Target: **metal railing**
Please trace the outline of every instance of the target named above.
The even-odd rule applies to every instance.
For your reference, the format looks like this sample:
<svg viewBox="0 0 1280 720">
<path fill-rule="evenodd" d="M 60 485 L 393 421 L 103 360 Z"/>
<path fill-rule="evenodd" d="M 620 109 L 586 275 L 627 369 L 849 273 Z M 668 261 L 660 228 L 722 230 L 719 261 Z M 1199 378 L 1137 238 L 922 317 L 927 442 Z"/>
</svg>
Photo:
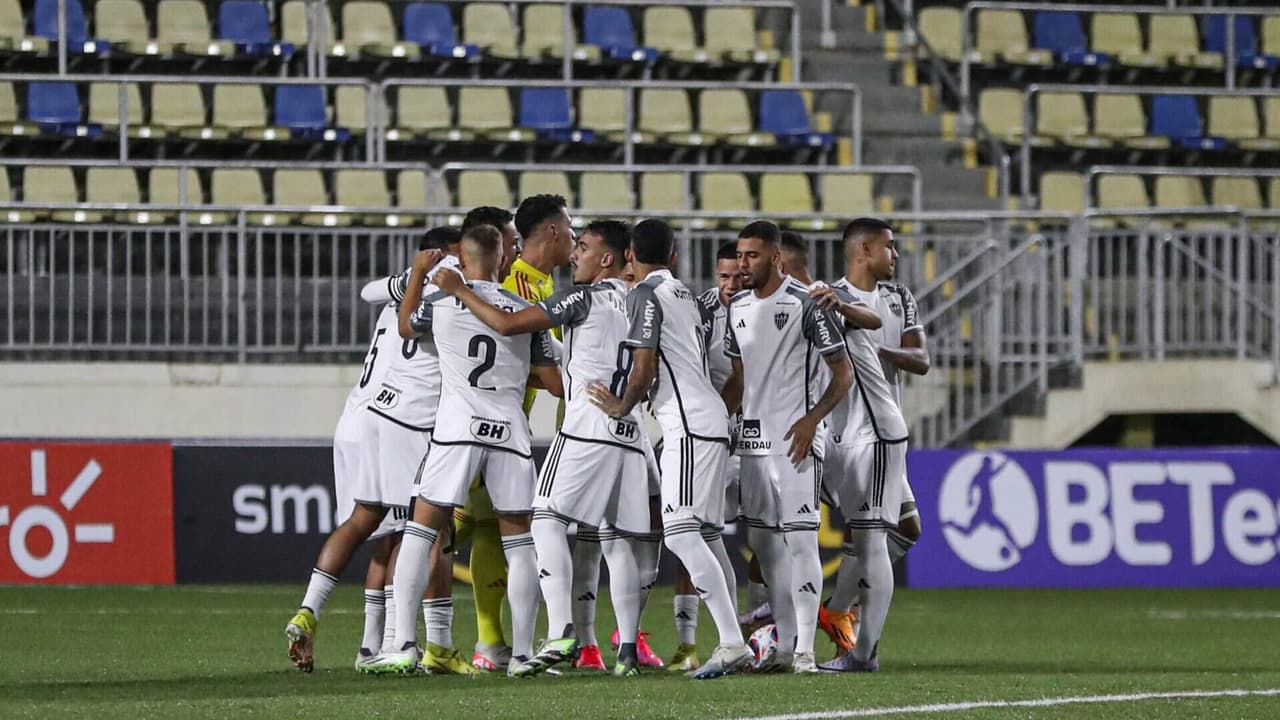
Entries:
<svg viewBox="0 0 1280 720">
<path fill-rule="evenodd" d="M 966 104 L 971 98 L 971 71 L 975 12 L 981 10 L 1055 11 L 1085 13 L 1121 13 L 1145 15 L 1227 16 L 1225 31 L 1226 49 L 1224 80 L 1226 88 L 1235 88 L 1238 60 L 1236 49 L 1235 27 L 1234 16 L 1263 16 L 1280 14 L 1280 9 L 1272 8 L 1204 7 L 1146 6 L 1117 4 L 1092 4 L 1033 2 L 998 2 L 991 0 L 972 0 L 964 5 L 961 33 L 961 95 Z"/>
<path fill-rule="evenodd" d="M 1031 184 L 1032 143 L 1038 116 L 1034 97 L 1038 94 L 1056 92 L 1090 95 L 1112 94 L 1155 96 L 1228 97 L 1274 97 L 1277 91 L 1271 89 L 1245 90 L 1237 89 L 1231 90 L 1219 88 L 1131 86 L 1123 85 L 1085 85 L 1050 83 L 1032 83 L 1023 89 L 1022 108 L 1022 134 L 1020 139 L 1019 160 L 1020 186 L 1023 202 L 1029 204 L 1033 195 Z"/>
</svg>

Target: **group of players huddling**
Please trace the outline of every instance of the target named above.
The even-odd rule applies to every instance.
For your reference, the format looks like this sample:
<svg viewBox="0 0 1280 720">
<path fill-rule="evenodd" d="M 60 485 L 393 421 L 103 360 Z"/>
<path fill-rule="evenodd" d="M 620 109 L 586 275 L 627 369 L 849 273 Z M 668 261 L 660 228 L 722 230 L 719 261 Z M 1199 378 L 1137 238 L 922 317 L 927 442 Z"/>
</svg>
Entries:
<svg viewBox="0 0 1280 720">
<path fill-rule="evenodd" d="M 676 250 L 672 228 L 660 220 L 592 222 L 576 236 L 563 197 L 537 194 L 522 201 L 515 215 L 493 206 L 473 209 L 460 228 L 427 231 L 409 270 L 365 286 L 362 299 L 383 306 L 361 374 L 334 433 L 334 465 L 339 507 L 351 514 L 325 541 L 300 608 L 285 629 L 293 665 L 312 670 L 314 637 L 326 599 L 356 548 L 370 538 L 378 542 L 366 579 L 364 636 L 354 664 L 362 672 L 536 675 L 560 663 L 605 671 L 593 624 L 601 556 L 608 565 L 616 623 L 614 675 L 633 676 L 642 666 L 663 667 L 639 626 L 664 543 L 680 562 L 674 608 L 680 645 L 669 666 L 699 679 L 747 671 L 876 671 L 878 644 L 893 592 L 892 565 L 919 537 L 919 520 L 906 476 L 907 427 L 899 405 L 899 371 L 925 374 L 930 361 L 911 292 L 892 281 L 898 255 L 890 226 L 876 219 L 854 219 L 843 230 L 846 276 L 828 285 L 808 278 L 806 242 L 766 220 L 751 222 L 717 252 L 717 286 L 696 297 L 674 274 Z M 470 663 L 452 645 L 452 552 L 469 541 L 479 640 Z M 839 509 L 847 527 L 835 592 L 824 604 L 818 541 L 821 502 Z M 537 388 L 563 398 L 563 417 L 540 470 L 534 465 L 527 415 Z M 752 554 L 747 610 L 739 615 L 735 574 L 720 533 L 726 522 L 744 521 Z M 705 602 L 719 634 L 718 647 L 703 664 L 693 643 L 699 602 Z M 773 621 L 778 640 L 758 656 L 747 647 L 743 630 Z M 813 646 L 819 625 L 838 646 L 836 659 L 818 665 Z M 550 638 L 533 648 L 539 600 L 545 601 Z M 648 410 L 662 430 L 655 454 L 641 418 Z M 574 286 L 555 292 L 551 272 L 570 266 Z M 504 595 L 511 610 L 512 643 L 503 638 L 501 610 Z M 423 608 L 426 642 L 418 639 L 417 608 Z"/>
</svg>

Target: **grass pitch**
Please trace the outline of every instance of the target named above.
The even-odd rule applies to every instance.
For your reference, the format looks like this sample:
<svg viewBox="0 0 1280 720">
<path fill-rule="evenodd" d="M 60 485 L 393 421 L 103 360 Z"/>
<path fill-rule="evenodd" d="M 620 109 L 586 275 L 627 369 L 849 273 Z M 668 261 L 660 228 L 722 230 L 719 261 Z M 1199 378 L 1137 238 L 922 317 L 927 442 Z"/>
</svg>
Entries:
<svg viewBox="0 0 1280 720">
<path fill-rule="evenodd" d="M 881 649 L 882 671 L 878 675 L 748 676 L 697 682 L 658 671 L 628 680 L 577 673 L 519 681 L 498 677 L 362 677 L 350 667 L 363 623 L 361 589 L 350 585 L 337 589 L 319 626 L 316 672 L 306 676 L 289 667 L 282 631 L 304 587 L 292 586 L 192 586 L 161 588 L 0 588 L 0 718 L 71 716 L 83 718 L 145 717 L 224 718 L 258 717 L 355 718 L 376 717 L 603 720 L 609 718 L 724 718 L 832 712 L 972 701 L 1003 701 L 1122 694 L 1280 688 L 1280 593 L 1273 591 L 899 591 Z M 958 709 L 936 714 L 941 718 L 1280 718 L 1280 695 L 1201 698 L 1159 698 L 1115 703 Z M 669 588 L 653 595 L 646 620 L 656 649 L 667 655 L 675 646 Z M 455 617 L 455 644 L 469 650 L 475 638 L 470 593 L 462 587 Z M 704 658 L 714 642 L 714 628 L 704 611 L 700 629 Z M 613 620 L 603 591 L 598 631 L 605 642 Z M 820 660 L 830 656 L 831 644 L 819 638 Z"/>
</svg>

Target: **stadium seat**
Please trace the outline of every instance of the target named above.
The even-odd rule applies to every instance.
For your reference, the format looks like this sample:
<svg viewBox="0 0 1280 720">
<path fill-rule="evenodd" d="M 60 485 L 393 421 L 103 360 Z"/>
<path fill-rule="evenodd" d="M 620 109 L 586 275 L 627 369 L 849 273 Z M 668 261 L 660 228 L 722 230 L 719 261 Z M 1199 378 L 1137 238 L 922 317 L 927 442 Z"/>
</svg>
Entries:
<svg viewBox="0 0 1280 720">
<path fill-rule="evenodd" d="M 537 58 L 548 57 L 558 59 L 563 58 L 565 43 L 563 14 L 565 5 L 542 3 L 525 6 L 523 18 L 523 31 L 522 56 L 529 58 Z M 600 57 L 599 48 L 574 43 L 573 57 L 575 60 L 598 61 Z M 576 27 L 572 31 L 576 35 Z"/>
<path fill-rule="evenodd" d="M 209 125 L 207 121 L 206 106 L 199 85 L 186 83 L 158 83 L 151 86 L 151 124 L 166 131 L 175 132 L 184 138 L 204 140 L 219 140 L 227 138 L 228 134 L 225 130 Z"/>
<path fill-rule="evenodd" d="M 1217 206 L 1230 206 L 1245 210 L 1258 210 L 1263 209 L 1263 205 L 1258 182 L 1254 177 L 1212 177 L 1211 182 L 1212 205 Z"/>
<path fill-rule="evenodd" d="M 349 139 L 350 133 L 349 129 L 338 127 L 329 127 L 324 87 L 317 85 L 280 85 L 275 87 L 274 110 L 274 121 L 276 125 L 288 128 L 293 137 L 330 142 L 343 142 Z"/>
<path fill-rule="evenodd" d="M 755 203 L 745 174 L 730 172 L 707 172 L 700 174 L 698 181 L 699 210 L 710 212 L 741 213 L 741 217 L 733 217 L 709 220 L 694 220 L 691 225 L 696 228 L 710 227 L 729 228 L 738 228 L 748 222 L 747 218 L 755 212 Z"/>
<path fill-rule="evenodd" d="M 363 87 L 350 85 L 336 86 L 334 93 L 336 126 L 349 130 L 353 135 L 364 136 L 368 127 L 367 100 L 367 90 Z"/>
<path fill-rule="evenodd" d="M 41 166 L 24 167 L 22 186 L 22 198 L 25 202 L 57 204 L 79 204 L 81 199 L 71 167 Z M 36 219 L 50 218 L 56 222 L 100 222 L 106 214 L 102 212 L 79 209 L 73 210 L 36 210 L 32 212 Z"/>
<path fill-rule="evenodd" d="M 274 171 L 272 182 L 272 206 L 324 206 L 330 204 L 322 172 L 315 169 L 279 169 Z M 349 226 L 354 219 L 351 215 L 342 213 L 324 212 L 322 213 L 303 213 L 299 219 L 302 225 L 330 227 Z"/>
<path fill-rule="evenodd" d="M 761 214 L 771 217 L 784 214 L 798 214 L 813 215 L 815 207 L 809 176 L 803 173 L 764 173 L 760 178 L 760 185 L 759 189 Z M 811 217 L 779 219 L 776 220 L 784 228 L 807 230 L 830 230 L 836 228 L 837 222 Z"/>
<path fill-rule="evenodd" d="M 34 221 L 37 217 L 36 213 L 28 210 L 11 209 L 0 211 L 0 223 L 29 223 Z M 0 203 L 9 202 L 14 200 L 9 180 L 7 167 L 0 166 Z"/>
<path fill-rule="evenodd" d="M 1203 122 L 1197 104 L 1196 98 L 1191 96 L 1155 96 L 1152 101 L 1152 134 L 1168 136 L 1175 145 L 1189 149 L 1208 150 L 1220 150 L 1226 147 L 1225 139 L 1205 135 Z"/>
<path fill-rule="evenodd" d="M 440 3 L 414 2 L 405 6 L 402 25 L 402 36 L 405 41 L 418 45 L 422 52 L 438 57 L 465 59 L 479 57 L 480 51 L 477 46 L 458 42 L 456 29 L 448 6 Z"/>
<path fill-rule="evenodd" d="M 1280 56 L 1280 15 L 1267 15 L 1262 18 L 1262 48 L 1264 54 L 1272 56 Z"/>
<path fill-rule="evenodd" d="M 1040 177 L 1040 209 L 1047 212 L 1068 212 L 1078 214 L 1084 211 L 1084 185 L 1082 176 L 1074 172 L 1053 171 L 1043 173 Z"/>
<path fill-rule="evenodd" d="M 299 49 L 307 47 L 308 41 L 306 16 L 307 12 L 307 0 L 287 0 L 281 7 L 280 13 L 281 23 L 281 39 Z M 346 55 L 346 49 L 336 41 L 336 27 L 331 13 L 326 10 L 325 46 L 327 55 L 339 57 Z"/>
<path fill-rule="evenodd" d="M 228 132 L 228 136 L 261 141 L 282 141 L 290 139 L 291 135 L 288 128 L 272 125 L 268 122 L 263 92 L 258 84 L 218 84 L 213 87 L 213 110 L 212 125 Z"/>
<path fill-rule="evenodd" d="M 173 52 L 172 46 L 154 39 L 149 32 L 147 19 L 142 3 L 138 0 L 99 0 L 94 9 L 95 33 L 111 43 L 113 52 L 121 51 L 128 54 L 139 55 L 167 55 Z"/>
<path fill-rule="evenodd" d="M 234 43 L 236 51 L 250 56 L 267 57 L 290 57 L 294 50 L 293 44 L 276 42 L 272 34 L 266 6 L 258 0 L 224 0 L 219 7 L 219 38 Z"/>
<path fill-rule="evenodd" d="M 1006 143 L 1015 144 L 1021 143 L 1024 132 L 1023 91 L 1009 88 L 991 88 L 985 90 L 979 95 L 978 110 L 980 120 L 995 137 Z M 1052 145 L 1052 140 L 1033 133 L 1029 142 L 1034 146 Z"/>
<path fill-rule="evenodd" d="M 180 184 L 181 175 L 178 168 L 166 167 L 158 167 L 150 170 L 148 180 L 148 202 L 155 205 L 183 205 L 182 188 Z M 200 206 L 205 204 L 203 186 L 199 175 L 195 169 L 186 169 L 186 206 Z M 188 216 L 189 222 L 196 224 L 209 224 L 212 219 L 207 213 L 194 213 Z M 159 217 L 161 222 L 177 216 L 176 211 L 159 209 L 151 211 Z"/>
<path fill-rule="evenodd" d="M 65 17 L 68 51 L 89 54 L 100 54 L 110 52 L 110 43 L 104 40 L 89 37 L 84 12 L 80 0 L 65 0 Z M 58 21 L 58 0 L 36 0 L 34 8 L 34 34 L 51 42 L 56 42 L 59 34 Z"/>
<path fill-rule="evenodd" d="M 1257 109 L 1254 98 L 1247 96 L 1210 96 L 1208 100 L 1208 132 L 1211 136 L 1224 138 L 1228 141 L 1244 149 L 1260 151 L 1271 151 L 1280 150 L 1280 138 L 1261 138 Z"/>
<path fill-rule="evenodd" d="M 1264 120 L 1265 128 L 1263 138 L 1269 141 L 1273 140 L 1280 141 L 1280 97 L 1269 96 L 1262 99 L 1262 115 Z"/>
<path fill-rule="evenodd" d="M 508 208 L 513 206 L 511 190 L 505 173 L 492 170 L 469 170 L 459 172 L 456 179 L 456 206 L 466 208 L 482 206 L 494 206 L 502 208 Z"/>
<path fill-rule="evenodd" d="M 618 6 L 587 5 L 583 12 L 584 36 L 584 44 L 599 48 L 602 56 L 615 60 L 637 62 L 651 62 L 657 59 L 659 54 L 656 48 L 637 46 L 634 29 L 627 8 Z"/>
<path fill-rule="evenodd" d="M 120 111 L 120 87 L 119 83 L 103 82 L 96 82 L 89 85 L 88 121 L 118 134 L 121 122 Z M 149 138 L 163 136 L 165 131 L 145 124 L 141 92 L 138 83 L 125 83 L 127 131 L 130 138 Z"/>
<path fill-rule="evenodd" d="M 1159 68 L 1165 66 L 1165 58 L 1155 56 L 1144 51 L 1138 15 L 1130 13 L 1094 13 L 1091 17 L 1091 48 L 1094 52 L 1107 54 L 1122 65 L 1143 68 Z"/>
<path fill-rule="evenodd" d="M 478 136 L 497 142 L 529 142 L 535 139 L 535 133 L 531 130 L 514 126 L 514 115 L 508 90 L 502 87 L 479 87 L 467 86 L 459 91 L 457 127 L 473 132 Z"/>
<path fill-rule="evenodd" d="M 761 36 L 757 31 L 755 8 L 729 5 L 707 7 L 703 15 L 704 47 L 711 58 L 722 58 L 734 63 L 751 64 L 773 64 L 779 61 L 781 54 L 775 47 L 760 42 Z"/>
<path fill-rule="evenodd" d="M 777 141 L 771 133 L 757 131 L 753 124 L 746 93 L 739 89 L 708 89 L 701 91 L 698 104 L 699 110 L 699 128 L 702 133 L 716 138 L 729 144 L 750 147 L 773 146 Z"/>
<path fill-rule="evenodd" d="M 1108 210 L 1141 209 L 1149 208 L 1151 204 L 1142 176 L 1130 174 L 1110 174 L 1098 176 L 1096 187 L 1096 207 Z M 1134 219 L 1121 217 L 1114 220 L 1119 224 L 1130 226 L 1143 223 Z"/>
<path fill-rule="evenodd" d="M 690 199 L 693 195 L 692 178 L 690 180 L 690 187 L 686 187 L 684 174 L 673 172 L 646 172 L 641 174 L 639 181 L 639 210 L 657 214 L 684 212 L 690 205 Z M 682 227 L 686 222 L 676 216 L 667 219 L 673 226 Z"/>
<path fill-rule="evenodd" d="M 414 42 L 401 42 L 397 40 L 396 28 L 389 6 L 380 0 L 353 0 L 344 4 L 342 8 L 342 41 L 348 55 L 367 55 L 383 58 L 417 59 L 422 51 Z"/>
<path fill-rule="evenodd" d="M 27 119 L 40 127 L 41 133 L 74 137 L 95 137 L 102 134 L 102 127 L 98 125 L 81 123 L 81 107 L 75 84 L 64 82 L 30 82 L 27 87 Z"/>
<path fill-rule="evenodd" d="M 418 138 L 442 141 L 462 142 L 474 140 L 475 132 L 455 127 L 452 107 L 445 88 L 437 86 L 404 86 L 395 89 L 397 101 L 395 123 L 387 131 L 386 137 L 388 141 L 406 141 Z"/>
<path fill-rule="evenodd" d="M 7 82 L 0 82 L 0 135 L 7 136 L 24 136 L 39 133 L 39 127 L 34 123 L 20 120 L 13 85 Z"/>
<path fill-rule="evenodd" d="M 1081 93 L 1067 92 L 1045 92 L 1036 95 L 1036 134 L 1047 137 L 1067 146 L 1087 149 L 1109 147 L 1113 143 L 1109 139 L 1091 134 L 1089 128 L 1089 117 L 1086 110 L 1084 97 Z"/>
<path fill-rule="evenodd" d="M 1272 209 L 1280 209 L 1280 177 L 1271 177 L 1268 182 L 1269 191 L 1268 194 L 1268 207 Z"/>
<path fill-rule="evenodd" d="M 578 122 L 579 126 L 615 143 L 625 143 L 627 126 L 625 111 L 627 94 L 632 91 L 621 88 L 597 88 L 581 88 L 578 99 Z M 655 135 L 635 129 L 633 133 L 633 142 L 640 144 L 648 144 L 656 141 Z M 635 108 L 636 118 L 640 117 L 640 108 Z M 641 94 L 648 91 L 642 89 Z"/>
<path fill-rule="evenodd" d="M 669 59 L 684 63 L 705 63 L 712 59 L 704 48 L 698 45 L 692 15 L 687 7 L 673 6 L 653 6 L 645 8 L 643 16 L 644 41 L 645 45 L 656 49 Z"/>
<path fill-rule="evenodd" d="M 1237 66 L 1242 68 L 1262 70 L 1274 70 L 1280 63 L 1280 58 L 1260 53 L 1253 18 L 1246 15 L 1236 15 L 1234 19 L 1234 44 Z M 1209 15 L 1204 20 L 1205 49 L 1226 57 L 1228 52 L 1227 33 L 1227 17 L 1222 15 Z"/>
<path fill-rule="evenodd" d="M 1094 66 L 1111 64 L 1111 56 L 1089 50 L 1079 13 L 1072 12 L 1052 11 L 1050 12 L 1036 12 L 1034 19 L 1034 43 L 1036 48 L 1052 51 L 1059 62 L 1070 65 Z"/>
<path fill-rule="evenodd" d="M 25 18 L 20 0 L 0 0 L 0 52 L 21 53 L 42 53 L 48 50 L 49 42 L 45 37 L 25 35 L 26 23 Z"/>
<path fill-rule="evenodd" d="M 211 188 L 211 200 L 213 205 L 239 207 L 262 206 L 266 205 L 266 198 L 260 173 L 255 169 L 233 168 L 217 168 L 212 171 Z M 252 225 L 272 225 L 286 223 L 289 217 L 258 211 L 246 213 L 246 221 Z M 212 213 L 205 224 L 221 225 L 234 220 L 234 216 L 227 213 Z"/>
<path fill-rule="evenodd" d="M 821 205 L 824 213 L 839 215 L 845 217 L 856 217 L 870 215 L 877 212 L 873 191 L 873 176 L 866 174 L 840 173 L 827 173 L 819 176 Z"/>
<path fill-rule="evenodd" d="M 419 170 L 400 170 L 396 176 L 396 208 L 412 211 L 415 216 L 429 207 L 426 196 L 427 190 L 427 181 L 425 173 Z M 420 221 L 415 217 L 414 222 Z"/>
<path fill-rule="evenodd" d="M 1146 118 L 1140 97 L 1132 94 L 1116 94 L 1104 93 L 1095 96 L 1094 109 L 1094 134 L 1114 141 L 1126 147 L 1141 150 L 1158 150 L 1170 147 L 1170 139 L 1164 136 L 1148 135 Z"/>
<path fill-rule="evenodd" d="M 95 166 L 87 169 L 85 177 L 86 202 L 90 204 L 121 204 L 138 205 L 142 202 L 136 173 L 132 168 L 122 167 L 103 167 Z M 156 223 L 162 220 L 161 215 L 141 210 L 122 210 L 104 214 L 119 222 L 143 224 Z"/>
<path fill-rule="evenodd" d="M 976 13 L 977 36 L 976 47 L 982 62 L 990 62 L 991 57 L 1014 65 L 1045 66 L 1053 64 L 1053 56 L 1051 52 L 1030 48 L 1022 12 L 1014 10 L 997 10 L 985 9 Z"/>
<path fill-rule="evenodd" d="M 209 23 L 204 3 L 199 0 L 160 0 L 156 13 L 157 21 L 157 38 L 160 42 L 172 45 L 177 52 L 187 55 L 198 56 L 214 56 L 229 57 L 235 54 L 234 43 L 224 40 L 214 40 L 211 35 Z"/>
<path fill-rule="evenodd" d="M 702 145 L 708 142 L 707 138 L 700 133 L 694 132 L 691 108 L 687 91 L 677 88 L 644 88 L 639 94 L 639 119 L 637 125 L 638 130 L 651 135 L 661 142 L 678 145 Z"/>
<path fill-rule="evenodd" d="M 340 169 L 334 173 L 335 197 L 337 205 L 358 208 L 392 208 L 385 172 L 377 169 Z M 408 214 L 384 212 L 385 213 L 361 214 L 352 218 L 356 223 L 372 226 L 401 227 L 414 225 L 416 218 Z"/>
<path fill-rule="evenodd" d="M 630 174 L 616 172 L 583 172 L 579 178 L 579 206 L 587 211 L 614 211 L 635 209 L 636 201 L 632 191 Z"/>
<path fill-rule="evenodd" d="M 934 52 L 942 59 L 957 63 L 961 61 L 963 52 L 962 21 L 962 12 L 960 8 L 936 5 L 927 7 L 919 12 L 918 29 Z"/>
<path fill-rule="evenodd" d="M 1156 14 L 1150 16 L 1148 31 L 1149 40 L 1148 53 L 1158 58 L 1166 59 L 1174 64 L 1182 67 L 1221 70 L 1224 65 L 1223 56 L 1219 53 L 1201 51 L 1195 19 L 1192 15 Z"/>
<path fill-rule="evenodd" d="M 1190 176 L 1158 176 L 1155 180 L 1155 206 L 1162 209 L 1203 208 L 1207 206 L 1202 183 L 1200 177 Z"/>
<path fill-rule="evenodd" d="M 814 132 L 804 98 L 798 90 L 768 90 L 760 93 L 759 104 L 759 129 L 773 134 L 780 143 L 792 145 L 827 148 L 834 144 L 834 136 L 830 133 Z"/>
<path fill-rule="evenodd" d="M 499 60 L 513 60 L 520 57 L 516 41 L 518 34 L 510 11 L 505 5 L 489 2 L 470 2 L 463 6 L 463 42 L 476 46 L 486 55 Z"/>
<path fill-rule="evenodd" d="M 576 207 L 569 179 L 566 173 L 558 171 L 526 171 L 519 174 L 517 184 L 517 198 L 523 198 L 542 193 L 555 194 L 566 198 L 570 207 Z"/>
<path fill-rule="evenodd" d="M 574 126 L 573 111 L 570 99 L 570 90 L 566 88 L 538 88 L 521 88 L 520 95 L 520 110 L 518 126 L 535 131 L 537 139 L 559 142 L 590 142 L 594 134 L 590 131 L 580 130 Z"/>
</svg>

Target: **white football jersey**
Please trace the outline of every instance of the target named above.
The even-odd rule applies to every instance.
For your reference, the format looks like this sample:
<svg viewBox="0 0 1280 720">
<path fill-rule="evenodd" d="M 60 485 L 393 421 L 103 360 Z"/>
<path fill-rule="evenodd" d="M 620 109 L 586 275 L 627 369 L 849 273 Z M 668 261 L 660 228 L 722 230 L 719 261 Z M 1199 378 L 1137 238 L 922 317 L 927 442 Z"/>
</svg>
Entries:
<svg viewBox="0 0 1280 720">
<path fill-rule="evenodd" d="M 376 394 L 386 373 L 388 361 L 397 350 L 400 338 L 398 330 L 398 318 L 396 306 L 388 303 L 382 309 L 376 320 L 369 347 L 364 360 L 359 379 L 348 395 L 344 412 L 354 412 L 365 406 Z"/>
<path fill-rule="evenodd" d="M 432 337 L 439 356 L 442 387 L 433 443 L 477 445 L 530 457 L 530 430 L 523 409 L 523 400 L 531 365 L 555 365 L 547 332 L 503 337 L 481 322 L 454 297 L 438 292 L 426 297 L 409 322 L 416 331 Z M 473 281 L 468 284 L 485 301 L 510 313 L 529 306 L 528 302 L 490 281 Z"/>
<path fill-rule="evenodd" d="M 621 280 L 607 279 L 597 284 L 577 286 L 560 291 L 538 304 L 547 314 L 553 324 L 564 328 L 561 361 L 561 372 L 566 395 L 565 413 L 560 433 L 572 439 L 618 445 L 642 453 L 640 438 L 643 432 L 636 411 L 621 419 L 611 418 L 590 402 L 587 387 L 596 382 L 607 384 L 615 395 L 622 395 L 631 366 L 631 349 L 627 342 L 626 289 Z"/>
<path fill-rule="evenodd" d="M 667 443 L 685 436 L 728 443 L 728 417 L 723 401 L 711 383 L 707 363 L 706 341 L 699 304 L 692 292 L 666 268 L 651 273 L 634 286 L 627 298 L 627 311 L 630 327 L 628 342 L 633 348 L 655 348 L 658 362 L 657 376 L 649 394 L 654 414 L 661 426 Z"/>
<path fill-rule="evenodd" d="M 908 429 L 893 388 L 886 379 L 878 351 L 879 346 L 872 331 L 852 327 L 845 324 L 845 341 L 853 367 L 854 381 L 851 391 L 832 414 L 832 439 L 838 444 L 857 445 L 880 441 L 893 443 L 904 442 L 908 436 Z M 843 302 L 861 303 L 844 288 L 837 284 L 832 286 Z"/>
<path fill-rule="evenodd" d="M 895 283 L 879 282 L 875 290 L 868 292 L 858 289 L 846 278 L 842 278 L 833 284 L 876 311 L 882 322 L 882 327 L 874 331 L 867 331 L 878 345 L 895 349 L 902 348 L 902 337 L 908 333 L 923 330 L 918 314 L 918 309 L 914 296 L 905 286 Z M 883 372 L 892 389 L 896 401 L 901 405 L 901 394 L 902 374 L 897 366 L 889 362 L 882 362 Z"/>
<path fill-rule="evenodd" d="M 718 288 L 711 288 L 697 297 L 703 313 L 703 322 L 705 330 L 709 373 L 713 386 L 718 393 L 722 391 L 732 370 L 731 359 L 724 353 L 725 323 L 727 308 L 720 302 Z"/>
<path fill-rule="evenodd" d="M 728 309 L 726 321 L 725 353 L 742 361 L 743 371 L 742 423 L 735 452 L 741 455 L 786 455 L 791 445 L 783 438 L 793 424 L 812 409 L 825 387 L 815 390 L 814 378 L 821 372 L 825 356 L 843 353 L 844 345 L 838 322 L 830 312 L 821 309 L 811 297 L 806 286 L 787 275 L 773 294 L 760 298 L 752 291 L 744 291 L 734 296 Z"/>
</svg>

